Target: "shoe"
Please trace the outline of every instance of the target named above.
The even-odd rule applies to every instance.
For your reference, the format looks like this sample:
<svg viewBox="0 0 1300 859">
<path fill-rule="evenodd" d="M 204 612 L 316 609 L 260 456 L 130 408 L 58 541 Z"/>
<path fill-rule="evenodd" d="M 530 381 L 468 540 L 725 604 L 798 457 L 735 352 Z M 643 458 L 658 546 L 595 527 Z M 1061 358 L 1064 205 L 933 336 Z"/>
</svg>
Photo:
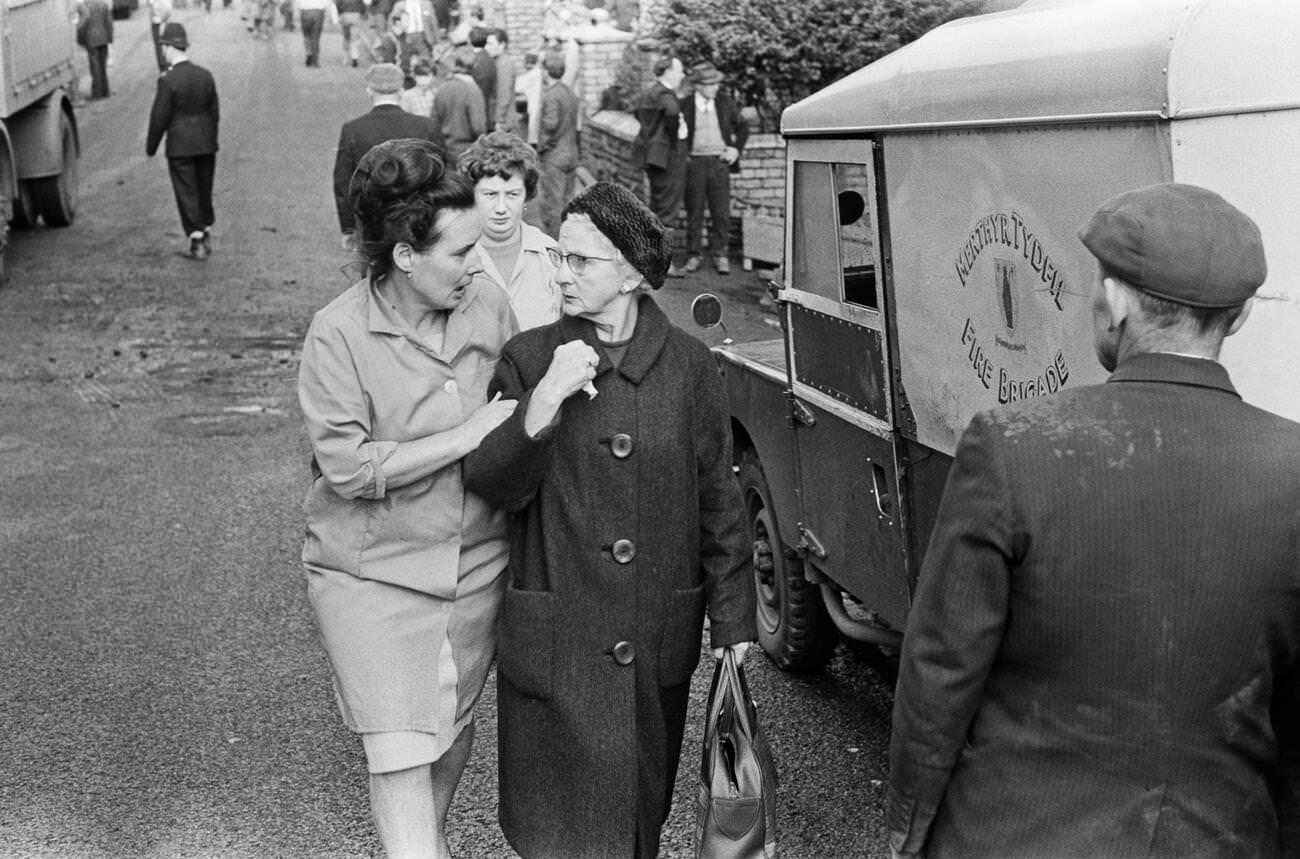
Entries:
<svg viewBox="0 0 1300 859">
<path fill-rule="evenodd" d="M 202 235 L 201 244 L 202 255 L 204 259 L 212 255 L 212 251 L 209 228 L 205 228 Z"/>
<path fill-rule="evenodd" d="M 355 68 L 358 67 L 358 59 L 354 58 L 352 58 L 350 62 L 351 63 L 351 67 Z"/>
<path fill-rule="evenodd" d="M 194 231 L 189 236 L 189 257 L 196 259 L 201 259 L 202 250 L 203 234 L 201 231 Z"/>
<path fill-rule="evenodd" d="M 716 272 L 721 275 L 729 275 L 731 270 L 729 260 L 726 256 L 719 256 L 714 259 Z"/>
<path fill-rule="evenodd" d="M 667 276 L 673 278 L 681 278 L 685 277 L 686 272 L 674 263 L 671 263 L 667 272 Z"/>
<path fill-rule="evenodd" d="M 692 273 L 699 270 L 700 266 L 700 258 L 697 256 L 690 256 L 686 261 L 682 267 L 682 270 L 687 273 Z"/>
</svg>

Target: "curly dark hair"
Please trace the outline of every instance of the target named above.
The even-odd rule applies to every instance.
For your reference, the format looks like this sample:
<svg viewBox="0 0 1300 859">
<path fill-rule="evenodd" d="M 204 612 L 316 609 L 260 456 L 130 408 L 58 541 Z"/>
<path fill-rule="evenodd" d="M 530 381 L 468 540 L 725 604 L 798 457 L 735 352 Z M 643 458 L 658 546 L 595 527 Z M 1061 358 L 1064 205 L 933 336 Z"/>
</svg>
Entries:
<svg viewBox="0 0 1300 859">
<path fill-rule="evenodd" d="M 474 188 L 467 178 L 448 167 L 444 150 L 436 144 L 422 139 L 406 138 L 383 142 L 371 148 L 360 161 L 351 178 L 349 194 L 354 214 L 359 251 L 366 260 L 372 283 L 389 274 L 393 266 L 392 251 L 398 243 L 407 243 L 419 252 L 427 251 L 441 238 L 436 224 L 442 212 L 474 209 Z"/>
<path fill-rule="evenodd" d="M 534 197 L 540 177 L 540 163 L 535 151 L 524 139 L 511 132 L 496 130 L 480 136 L 473 144 L 460 155 L 458 165 L 461 172 L 476 185 L 482 179 L 493 176 L 508 180 L 515 174 L 521 175 L 524 181 L 526 198 L 530 200 Z"/>
</svg>

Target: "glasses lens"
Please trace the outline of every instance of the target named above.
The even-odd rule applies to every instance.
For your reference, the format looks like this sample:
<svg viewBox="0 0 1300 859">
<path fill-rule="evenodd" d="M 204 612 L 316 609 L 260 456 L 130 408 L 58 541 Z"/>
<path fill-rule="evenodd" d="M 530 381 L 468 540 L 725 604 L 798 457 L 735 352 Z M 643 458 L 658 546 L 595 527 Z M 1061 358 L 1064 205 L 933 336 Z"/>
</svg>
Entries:
<svg viewBox="0 0 1300 859">
<path fill-rule="evenodd" d="M 548 255 L 553 265 L 558 269 L 562 263 L 567 263 L 572 273 L 581 276 L 591 258 L 572 253 L 564 253 L 555 248 L 547 248 Z"/>
</svg>

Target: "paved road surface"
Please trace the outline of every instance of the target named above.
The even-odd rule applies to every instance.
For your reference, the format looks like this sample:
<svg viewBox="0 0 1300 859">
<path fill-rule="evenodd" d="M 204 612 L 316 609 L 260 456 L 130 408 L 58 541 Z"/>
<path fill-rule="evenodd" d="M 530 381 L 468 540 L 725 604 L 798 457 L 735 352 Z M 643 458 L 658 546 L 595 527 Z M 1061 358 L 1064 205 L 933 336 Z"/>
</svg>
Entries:
<svg viewBox="0 0 1300 859">
<path fill-rule="evenodd" d="M 118 25 L 110 72 L 114 96 L 82 111 L 82 201 L 75 227 L 16 235 L 8 256 L 12 281 L 0 290 L 0 703 L 0 857 L 174 859 L 376 856 L 360 748 L 340 723 L 303 591 L 297 559 L 308 456 L 294 401 L 297 349 L 310 314 L 349 283 L 337 242 L 328 175 L 340 122 L 367 109 L 360 72 L 343 65 L 337 31 L 329 30 L 321 69 L 305 69 L 297 36 L 279 33 L 271 43 L 249 39 L 233 9 L 179 12 L 193 41 L 192 57 L 217 75 L 223 103 L 222 147 L 217 170 L 215 256 L 203 265 L 186 259 L 163 160 L 143 157 L 144 124 L 153 92 L 153 60 L 142 11 Z M 756 653 L 750 659 L 751 681 L 783 773 L 780 812 L 784 858 L 881 856 L 881 789 L 889 692 L 858 655 L 841 650 L 826 673 L 810 677 L 783 676 Z M 460 859 L 510 856 L 495 823 L 495 725 L 490 682 L 474 759 L 452 812 L 451 839 Z M 701 287 L 721 290 L 737 340 L 772 336 L 756 280 L 738 268 L 730 280 L 706 275 L 671 283 L 658 298 L 684 324 L 688 302 Z M 663 855 L 690 857 L 697 731 L 690 735 Z M 700 669 L 694 727 L 707 679 Z"/>
</svg>

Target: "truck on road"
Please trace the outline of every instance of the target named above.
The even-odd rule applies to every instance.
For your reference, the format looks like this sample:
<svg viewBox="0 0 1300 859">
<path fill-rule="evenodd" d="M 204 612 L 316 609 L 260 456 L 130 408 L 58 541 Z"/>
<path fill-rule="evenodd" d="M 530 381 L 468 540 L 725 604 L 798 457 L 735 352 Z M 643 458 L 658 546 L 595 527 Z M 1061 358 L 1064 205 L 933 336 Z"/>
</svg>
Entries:
<svg viewBox="0 0 1300 859">
<path fill-rule="evenodd" d="M 77 162 L 81 151 L 72 98 L 76 81 L 74 62 L 76 51 L 73 15 L 69 0 L 0 0 L 0 277 L 3 273 L 3 253 L 9 238 L 9 227 L 26 230 L 41 220 L 50 227 L 69 226 L 75 218 L 78 194 Z"/>
<path fill-rule="evenodd" d="M 1300 420 L 1300 118 L 1300 7 L 1290 0 L 1076 0 L 1031 0 L 1016 9 L 954 21 L 788 108 L 781 119 L 787 159 L 784 273 L 776 291 L 782 339 L 716 347 L 731 410 L 736 463 L 753 528 L 760 642 L 776 664 L 791 669 L 819 668 L 841 635 L 889 649 L 898 647 L 958 437 L 976 411 L 1106 379 L 1093 351 L 1092 260 L 1075 233 L 1102 201 L 1124 190 L 1170 180 L 1211 187 L 1257 220 L 1271 269 L 1245 328 L 1226 342 L 1222 359 L 1246 401 Z"/>
</svg>

